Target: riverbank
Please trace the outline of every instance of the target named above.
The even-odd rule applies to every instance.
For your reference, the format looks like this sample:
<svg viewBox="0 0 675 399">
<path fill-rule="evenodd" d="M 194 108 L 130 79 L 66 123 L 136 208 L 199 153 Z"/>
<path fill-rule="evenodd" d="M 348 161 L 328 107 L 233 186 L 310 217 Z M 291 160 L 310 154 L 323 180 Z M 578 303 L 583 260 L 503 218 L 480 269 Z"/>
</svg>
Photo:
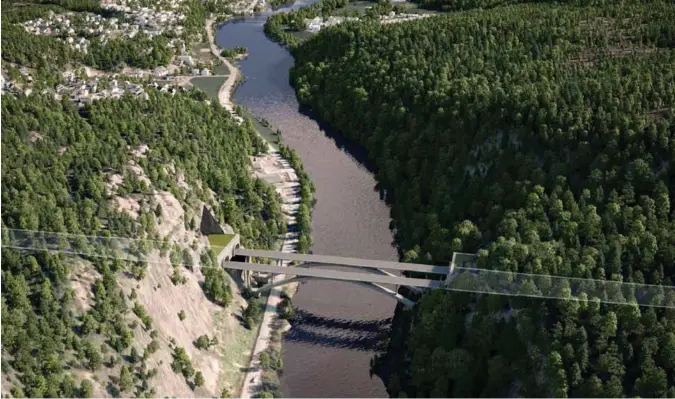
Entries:
<svg viewBox="0 0 675 399">
<path fill-rule="evenodd" d="M 327 130 L 299 108 L 295 93 L 289 84 L 288 71 L 294 62 L 288 50 L 266 38 L 262 28 L 270 13 L 234 20 L 217 28 L 218 45 L 227 48 L 243 47 L 249 50 L 249 57 L 236 64 L 246 78 L 246 83 L 237 87 L 232 101 L 282 131 L 283 143 L 294 149 L 316 188 L 316 202 L 312 209 L 312 251 L 322 254 L 398 260 L 396 249 L 392 246 L 393 236 L 388 227 L 389 211 L 375 187 L 376 182 L 359 148 L 351 145 L 335 132 Z M 382 337 L 388 329 L 397 302 L 392 299 L 359 285 L 327 280 L 308 280 L 293 295 L 293 306 L 298 316 L 292 320 L 292 329 L 282 336 L 283 354 L 283 372 L 279 378 L 283 395 L 291 397 L 384 397 L 386 393 L 382 381 L 369 375 L 369 361 L 381 348 Z M 290 8 L 297 8 L 313 3 L 305 1 Z M 272 342 L 279 337 L 272 332 Z"/>
<path fill-rule="evenodd" d="M 288 228 L 296 224 L 296 218 L 299 208 L 299 194 L 300 182 L 295 170 L 291 166 L 281 155 L 278 151 L 274 151 L 270 145 L 268 153 L 258 157 L 252 157 L 253 172 L 256 177 L 274 186 L 282 201 L 282 209 L 286 218 Z M 277 308 L 282 299 L 282 287 L 275 287 L 269 293 L 258 334 L 240 396 L 244 398 L 251 398 L 261 389 L 263 368 L 260 363 L 260 354 L 267 350 L 272 344 L 272 332 L 277 325 Z M 292 253 L 297 252 L 298 232 L 288 231 L 284 236 L 281 248 L 281 252 Z M 272 283 L 285 280 L 286 275 L 275 275 L 271 279 Z M 286 266 L 291 262 L 283 261 L 281 266 Z M 289 291 L 292 292 L 297 284 L 293 284 Z"/>
<path fill-rule="evenodd" d="M 260 156 L 252 157 L 253 175 L 273 186 L 282 200 L 282 210 L 285 214 L 288 231 L 284 236 L 281 245 L 281 252 L 293 253 L 297 252 L 300 236 L 298 232 L 292 228 L 298 224 L 297 216 L 303 202 L 302 193 L 308 190 L 311 192 L 311 186 L 306 175 L 302 171 L 299 177 L 296 171 L 300 163 L 289 148 L 283 148 L 286 157 L 290 157 L 297 168 L 292 167 L 276 146 L 269 142 L 269 137 L 261 133 L 260 136 L 268 142 L 268 152 Z M 239 397 L 251 398 L 259 391 L 265 389 L 263 375 L 264 370 L 260 363 L 260 354 L 275 346 L 279 346 L 279 342 L 273 342 L 274 331 L 282 332 L 289 327 L 288 322 L 278 319 L 277 314 L 278 305 L 282 302 L 282 287 L 275 287 L 269 293 L 263 315 Z M 240 71 L 226 58 L 220 55 L 213 30 L 214 18 L 210 18 L 206 23 L 207 34 L 211 51 L 214 56 L 218 57 L 229 70 L 229 76 L 218 91 L 218 99 L 221 105 L 233 114 L 238 120 L 243 120 L 242 116 L 235 113 L 235 105 L 232 101 L 232 94 L 242 76 Z M 297 287 L 297 282 L 286 286 L 285 291 L 290 297 Z M 273 275 L 270 280 L 274 282 L 285 280 L 286 275 Z M 303 242 L 307 243 L 312 242 L 306 236 Z M 283 261 L 281 266 L 286 266 L 291 262 Z M 310 185 L 303 190 L 302 185 Z"/>
<path fill-rule="evenodd" d="M 229 111 L 234 114 L 234 105 L 231 99 L 234 90 L 241 76 L 239 69 L 232 64 L 227 58 L 222 56 L 215 41 L 215 36 L 213 26 L 216 21 L 216 16 L 212 16 L 206 20 L 205 25 L 210 50 L 212 54 L 226 66 L 229 71 L 229 76 L 221 87 L 218 96 L 221 105 Z M 253 13 L 254 10 L 258 3 L 265 4 L 265 0 L 252 0 L 239 12 L 245 15 Z M 217 23 L 222 23 L 226 21 L 220 21 Z"/>
<path fill-rule="evenodd" d="M 213 30 L 213 26 L 215 19 L 213 16 L 206 21 L 206 31 L 211 52 L 216 57 L 226 66 L 229 71 L 229 75 L 221 87 L 218 94 L 219 101 L 222 106 L 232 113 L 234 112 L 234 105 L 231 100 L 232 94 L 240 76 L 240 71 L 225 57 L 221 56 L 216 43 L 215 42 L 215 36 Z"/>
<path fill-rule="evenodd" d="M 255 176 L 274 186 L 282 201 L 282 211 L 286 217 L 288 230 L 283 239 L 281 251 L 287 253 L 308 252 L 311 245 L 310 226 L 310 214 L 313 201 L 313 186 L 296 152 L 281 143 L 277 152 L 269 144 L 268 154 L 252 159 Z M 277 316 L 284 297 L 291 299 L 298 286 L 298 282 L 272 288 L 270 291 L 246 378 L 242 388 L 241 397 L 249 398 L 262 391 L 279 390 L 279 383 L 276 375 L 270 379 L 260 359 L 263 352 L 276 352 L 280 357 L 281 349 L 280 336 L 290 328 L 290 324 Z M 291 276 L 281 275 L 272 275 L 271 282 L 279 282 Z M 291 261 L 279 261 L 285 268 Z"/>
</svg>

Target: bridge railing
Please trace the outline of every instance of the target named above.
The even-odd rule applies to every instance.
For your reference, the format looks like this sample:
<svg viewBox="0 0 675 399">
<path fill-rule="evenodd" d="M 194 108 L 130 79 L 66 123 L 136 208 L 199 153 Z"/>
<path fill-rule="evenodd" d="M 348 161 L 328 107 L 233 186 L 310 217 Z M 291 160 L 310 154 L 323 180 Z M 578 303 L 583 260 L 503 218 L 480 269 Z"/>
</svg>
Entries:
<svg viewBox="0 0 675 399">
<path fill-rule="evenodd" d="M 675 287 L 629 283 L 614 281 L 585 279 L 546 275 L 519 273 L 458 266 L 467 262 L 457 262 L 443 285 L 445 289 L 466 292 L 526 297 L 583 301 L 597 301 L 613 304 L 634 304 L 646 306 L 675 308 Z M 199 253 L 205 249 L 212 248 L 217 255 L 223 247 L 215 247 L 203 242 L 191 243 L 169 242 L 168 246 L 162 241 L 109 236 L 88 236 L 49 232 L 11 229 L 2 229 L 2 247 L 20 250 L 61 252 L 68 254 L 93 257 L 114 258 L 130 261 L 152 262 L 158 258 L 149 254 L 160 252 L 162 263 L 170 262 L 171 247 L 176 243 L 181 249 L 190 248 Z M 201 268 L 196 263 L 194 268 Z"/>
</svg>

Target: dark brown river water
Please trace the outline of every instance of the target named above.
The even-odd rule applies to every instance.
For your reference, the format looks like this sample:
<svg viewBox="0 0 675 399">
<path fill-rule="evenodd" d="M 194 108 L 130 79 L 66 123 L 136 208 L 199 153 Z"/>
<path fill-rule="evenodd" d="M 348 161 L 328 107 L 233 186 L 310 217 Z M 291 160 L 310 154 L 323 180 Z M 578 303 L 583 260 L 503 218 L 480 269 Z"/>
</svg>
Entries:
<svg viewBox="0 0 675 399">
<path fill-rule="evenodd" d="M 287 50 L 267 39 L 263 32 L 263 24 L 269 14 L 228 22 L 218 27 L 216 39 L 221 47 L 243 46 L 249 50 L 249 57 L 238 64 L 246 79 L 235 91 L 234 102 L 243 105 L 256 115 L 266 119 L 282 131 L 284 142 L 296 150 L 316 187 L 316 204 L 313 214 L 313 253 L 387 260 L 397 260 L 397 254 L 389 227 L 389 211 L 377 190 L 374 175 L 367 169 L 361 149 L 345 142 L 339 135 L 324 129 L 318 122 L 301 112 L 293 90 L 289 83 L 288 72 L 294 61 Z M 281 379 L 281 389 L 285 397 L 387 397 L 382 381 L 376 376 L 370 377 L 369 362 L 373 355 L 382 348 L 384 338 L 389 330 L 396 303 L 393 299 L 362 286 L 346 283 L 314 280 L 302 284 L 293 299 L 299 315 L 292 328 L 285 336 L 283 346 L 284 372 Z M 294 7 L 305 5 L 297 2 Z"/>
</svg>

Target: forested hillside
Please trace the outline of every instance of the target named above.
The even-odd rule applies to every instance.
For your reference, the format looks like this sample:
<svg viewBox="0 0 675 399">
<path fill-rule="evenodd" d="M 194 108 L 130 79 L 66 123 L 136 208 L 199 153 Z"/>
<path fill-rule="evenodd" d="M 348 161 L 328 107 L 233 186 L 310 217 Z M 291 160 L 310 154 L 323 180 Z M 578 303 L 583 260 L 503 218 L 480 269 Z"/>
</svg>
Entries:
<svg viewBox="0 0 675 399">
<path fill-rule="evenodd" d="M 71 0 L 29 1 L 18 1 L 7 0 L 2 2 L 2 56 L 3 60 L 29 67 L 49 69 L 58 68 L 79 63 L 107 71 L 117 71 L 126 66 L 141 68 L 151 68 L 168 65 L 174 50 L 166 46 L 170 37 L 163 35 L 151 38 L 141 33 L 132 38 L 107 40 L 103 43 L 97 40 L 92 41 L 92 46 L 86 54 L 73 50 L 63 41 L 54 36 L 33 35 L 25 31 L 19 23 L 46 17 L 50 11 L 61 15 L 70 11 L 96 13 L 108 18 L 113 16 L 123 18 L 123 14 L 102 8 L 98 1 L 75 2 Z M 188 43 L 203 34 L 206 12 L 204 4 L 199 0 L 190 0 L 183 6 L 186 17 L 184 22 L 185 30 L 183 37 Z"/>
<path fill-rule="evenodd" d="M 298 44 L 298 39 L 291 33 L 307 29 L 305 19 L 311 19 L 319 16 L 327 18 L 337 9 L 344 7 L 349 4 L 349 0 L 319 0 L 310 5 L 286 12 L 273 14 L 267 20 L 264 26 L 265 33 L 273 40 L 288 46 L 293 46 Z"/>
<path fill-rule="evenodd" d="M 567 4 L 573 6 L 600 6 L 626 2 L 629 3 L 633 1 L 629 0 L 616 2 L 612 0 L 412 0 L 416 3 L 425 8 L 447 11 L 469 10 L 474 9 L 481 8 L 485 9 L 516 4 L 531 3 L 540 3 Z"/>
<path fill-rule="evenodd" d="M 675 284 L 675 217 L 670 204 L 675 192 L 675 34 L 675 5 L 665 0 L 591 6 L 527 4 L 455 13 L 404 24 L 349 23 L 327 29 L 295 49 L 296 65 L 290 74 L 300 100 L 346 136 L 363 144 L 376 167 L 378 180 L 389 191 L 396 237 L 407 261 L 447 263 L 454 251 L 479 252 L 479 267 L 525 272 L 665 285 Z M 424 296 L 414 311 L 399 316 L 401 323 L 393 334 L 391 347 L 397 371 L 388 378 L 388 390 L 392 396 L 596 396 L 675 397 L 675 309 L 600 304 L 594 301 L 569 302 L 438 292 Z"/>
<path fill-rule="evenodd" d="M 2 95 L 2 216 L 3 240 L 8 239 L 6 227 L 90 235 L 108 234 L 134 238 L 183 239 L 158 235 L 157 226 L 168 221 L 158 220 L 163 213 L 159 203 L 153 204 L 157 190 L 170 193 L 184 206 L 200 201 L 212 206 L 217 218 L 240 232 L 245 246 L 268 248 L 286 229 L 277 196 L 273 188 L 249 177 L 250 156 L 263 150 L 264 144 L 249 124 L 240 125 L 218 104 L 207 105 L 184 92 L 173 96 L 152 91 L 147 102 L 127 95 L 119 100 L 99 100 L 80 110 L 69 101 L 57 102 L 47 97 Z M 2 358 L 3 392 L 11 386 L 14 397 L 68 397 L 93 395 L 91 378 L 98 379 L 102 370 L 118 370 L 119 376 L 108 387 L 108 393 L 137 396 L 167 394 L 171 392 L 156 392 L 148 382 L 158 371 L 145 362 L 158 349 L 157 328 L 142 306 L 129 304 L 125 298 L 135 299 L 135 293 L 123 292 L 117 281 L 123 273 L 142 281 L 147 265 L 117 260 L 90 259 L 100 277 L 95 281 L 91 308 L 83 312 L 75 307 L 72 280 L 73 267 L 80 262 L 60 254 L 22 253 L 2 247 Z M 193 389 L 203 383 L 203 375 L 175 348 L 186 381 L 194 376 Z M 135 219 L 116 207 L 113 198 L 131 198 L 141 204 Z M 162 245 L 161 256 L 191 268 L 184 251 Z M 217 282 L 220 290 L 230 290 L 218 273 L 206 277 L 206 289 Z M 185 229 L 193 232 L 200 226 L 185 215 Z M 207 267 L 213 260 L 213 254 L 205 255 L 200 264 Z M 143 349 L 138 336 L 153 340 Z M 178 278 L 173 285 L 186 283 L 177 267 Z M 144 156 L 134 155 L 142 147 L 149 148 Z M 132 321 L 131 307 L 139 320 Z"/>
</svg>

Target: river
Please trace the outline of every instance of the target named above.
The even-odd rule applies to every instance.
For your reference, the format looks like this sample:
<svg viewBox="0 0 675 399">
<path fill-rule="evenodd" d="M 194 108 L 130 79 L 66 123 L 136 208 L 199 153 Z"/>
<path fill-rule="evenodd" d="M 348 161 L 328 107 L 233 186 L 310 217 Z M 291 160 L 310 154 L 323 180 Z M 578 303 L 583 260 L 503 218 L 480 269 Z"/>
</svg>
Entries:
<svg viewBox="0 0 675 399">
<path fill-rule="evenodd" d="M 284 142 L 298 153 L 316 188 L 316 205 L 313 212 L 313 253 L 387 260 L 398 260 L 392 233 L 389 229 L 389 210 L 376 189 L 376 180 L 364 161 L 365 156 L 360 149 L 344 141 L 340 135 L 325 129 L 315 120 L 301 112 L 287 73 L 295 61 L 287 50 L 267 39 L 263 31 L 263 25 L 269 13 L 220 24 L 215 40 L 222 47 L 244 46 L 249 50 L 249 57 L 237 63 L 246 80 L 235 90 L 234 101 L 281 130 Z M 383 346 L 383 338 L 389 330 L 396 303 L 393 299 L 364 287 L 347 283 L 314 280 L 302 284 L 293 299 L 299 316 L 293 323 L 292 328 L 284 337 L 283 350 L 284 371 L 281 380 L 281 389 L 286 397 L 387 397 L 382 381 L 376 376 L 370 377 L 369 360 Z M 299 2 L 292 7 L 306 5 Z"/>
</svg>

